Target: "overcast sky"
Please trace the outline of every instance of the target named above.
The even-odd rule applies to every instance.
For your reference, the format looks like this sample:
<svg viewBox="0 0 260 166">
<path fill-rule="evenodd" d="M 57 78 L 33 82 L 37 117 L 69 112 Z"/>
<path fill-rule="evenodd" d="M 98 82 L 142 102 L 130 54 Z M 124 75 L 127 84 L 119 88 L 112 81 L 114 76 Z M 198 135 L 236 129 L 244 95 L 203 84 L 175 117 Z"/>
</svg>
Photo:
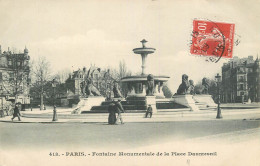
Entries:
<svg viewBox="0 0 260 166">
<path fill-rule="evenodd" d="M 196 57 L 189 54 L 192 25 L 192 21 L 196 18 L 209 20 L 218 22 L 235 23 L 235 38 L 240 40 L 239 46 L 234 46 L 233 56 L 246 57 L 251 54 L 256 58 L 257 53 L 260 53 L 260 5 L 259 1 L 246 0 L 230 1 L 226 0 L 208 1 L 201 0 L 197 1 L 179 0 L 129 0 L 125 1 L 113 0 L 97 0 L 93 1 L 81 0 L 32 0 L 24 1 L 0 0 L 0 4 L 1 8 L 0 13 L 0 42 L 3 51 L 8 48 L 24 51 L 25 44 L 29 50 L 30 58 L 35 59 L 39 56 L 44 56 L 50 61 L 53 70 L 60 70 L 64 68 L 68 68 L 72 70 L 76 70 L 80 67 L 84 66 L 89 67 L 91 63 L 104 68 L 108 66 L 117 67 L 120 60 L 124 60 L 129 68 L 133 73 L 137 72 L 141 72 L 141 57 L 133 53 L 131 49 L 142 46 L 140 42 L 144 38 L 148 41 L 147 46 L 156 48 L 156 52 L 148 56 L 147 65 L 147 73 L 167 75 L 171 77 L 169 84 L 174 93 L 181 81 L 181 75 L 185 73 L 196 82 L 205 76 L 212 78 L 216 73 L 221 71 L 222 64 L 228 60 L 222 58 L 218 63 L 206 62 L 204 57 Z"/>
</svg>

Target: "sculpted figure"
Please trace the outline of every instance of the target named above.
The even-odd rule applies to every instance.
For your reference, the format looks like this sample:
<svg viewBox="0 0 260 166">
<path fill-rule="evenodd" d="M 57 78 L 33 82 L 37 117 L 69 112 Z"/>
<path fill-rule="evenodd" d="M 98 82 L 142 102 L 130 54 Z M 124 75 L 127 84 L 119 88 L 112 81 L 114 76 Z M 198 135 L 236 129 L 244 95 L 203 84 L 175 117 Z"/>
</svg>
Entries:
<svg viewBox="0 0 260 166">
<path fill-rule="evenodd" d="M 188 94 L 194 95 L 195 94 L 194 87 L 195 89 L 194 82 L 193 80 L 189 80 L 189 87 L 187 91 Z"/>
<path fill-rule="evenodd" d="M 187 94 L 187 91 L 189 87 L 188 75 L 184 74 L 182 76 L 182 82 L 179 87 L 177 91 L 177 95 L 180 95 Z"/>
<path fill-rule="evenodd" d="M 91 67 L 88 71 L 88 72 L 85 78 L 85 95 L 88 96 L 101 96 L 101 95 L 98 89 L 94 86 L 93 81 L 93 74 L 96 70 L 100 72 L 100 68 L 97 68 L 97 69 L 93 67 Z"/>
<path fill-rule="evenodd" d="M 160 94 L 160 88 L 162 85 L 159 81 L 158 83 L 158 91 Z"/>
<path fill-rule="evenodd" d="M 209 82 L 207 78 L 205 76 L 202 80 L 202 84 L 203 88 L 202 90 L 202 94 L 208 94 L 209 86 Z"/>
<path fill-rule="evenodd" d="M 119 86 L 117 82 L 115 80 L 113 88 L 114 98 L 122 98 L 122 95 L 119 89 Z"/>
<path fill-rule="evenodd" d="M 94 96 L 92 95 L 97 96 L 101 96 L 100 92 L 99 92 L 95 86 L 94 87 L 93 82 L 91 78 L 88 78 L 86 81 L 86 85 L 85 92 L 87 96 Z"/>
<path fill-rule="evenodd" d="M 86 81 L 84 81 L 80 83 L 81 92 L 84 97 L 86 96 Z"/>
<path fill-rule="evenodd" d="M 128 83 L 127 86 L 128 93 L 130 93 L 133 89 L 134 88 L 132 83 Z"/>
<path fill-rule="evenodd" d="M 149 74 L 147 77 L 147 86 L 146 95 L 149 96 L 153 96 L 154 92 L 154 78 L 152 74 Z"/>
</svg>

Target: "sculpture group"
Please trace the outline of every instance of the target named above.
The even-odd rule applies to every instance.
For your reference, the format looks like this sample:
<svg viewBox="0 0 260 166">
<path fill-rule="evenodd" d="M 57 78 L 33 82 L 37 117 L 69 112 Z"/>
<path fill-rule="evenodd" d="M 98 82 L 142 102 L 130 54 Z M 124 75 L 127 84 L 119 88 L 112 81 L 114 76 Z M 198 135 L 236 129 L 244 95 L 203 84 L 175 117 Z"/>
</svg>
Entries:
<svg viewBox="0 0 260 166">
<path fill-rule="evenodd" d="M 182 95 L 189 94 L 193 95 L 195 94 L 195 90 L 194 81 L 188 79 L 188 75 L 184 74 L 182 76 L 182 83 L 180 84 L 176 94 L 178 95 Z M 203 88 L 198 93 L 204 94 L 208 94 L 209 88 L 209 81 L 205 76 L 202 80 L 202 84 Z"/>
<path fill-rule="evenodd" d="M 94 86 L 93 81 L 93 75 L 89 69 L 87 76 L 86 74 L 85 80 L 81 83 L 81 90 L 82 94 L 84 97 L 93 96 L 101 96 L 101 95 L 98 89 Z M 193 95 L 195 94 L 195 90 L 194 81 L 189 79 L 188 75 L 184 74 L 182 76 L 182 82 L 179 86 L 176 94 L 178 95 L 182 95 L 189 94 Z M 154 76 L 151 74 L 150 73 L 147 77 L 147 84 L 146 95 L 149 96 L 153 96 L 154 94 Z M 203 94 L 208 94 L 209 88 L 209 81 L 208 79 L 204 77 L 202 80 L 202 84 L 203 88 L 196 93 Z M 119 88 L 118 82 L 116 81 L 114 81 L 113 90 L 114 98 L 123 98 L 123 96 L 120 91 Z M 129 88 L 127 89 L 129 90 L 133 87 Z"/>
<path fill-rule="evenodd" d="M 90 68 L 87 74 L 86 74 L 84 79 L 82 83 L 81 81 L 81 92 L 83 97 L 94 96 L 101 96 L 101 95 L 98 89 L 94 86 L 93 81 L 93 72 L 95 71 Z"/>
<path fill-rule="evenodd" d="M 84 79 L 81 83 L 80 85 L 81 89 L 81 92 L 83 97 L 96 96 L 101 96 L 101 94 L 97 87 L 94 85 L 93 80 L 93 74 L 94 70 L 89 69 L 88 73 L 86 74 Z M 123 96 L 120 91 L 119 88 L 118 82 L 114 80 L 113 87 L 112 92 L 113 90 L 114 98 L 123 98 Z"/>
<path fill-rule="evenodd" d="M 192 94 L 193 96 L 194 92 L 194 81 L 192 80 L 188 80 L 188 75 L 184 74 L 182 76 L 182 82 L 179 87 L 177 91 L 177 95 Z"/>
</svg>

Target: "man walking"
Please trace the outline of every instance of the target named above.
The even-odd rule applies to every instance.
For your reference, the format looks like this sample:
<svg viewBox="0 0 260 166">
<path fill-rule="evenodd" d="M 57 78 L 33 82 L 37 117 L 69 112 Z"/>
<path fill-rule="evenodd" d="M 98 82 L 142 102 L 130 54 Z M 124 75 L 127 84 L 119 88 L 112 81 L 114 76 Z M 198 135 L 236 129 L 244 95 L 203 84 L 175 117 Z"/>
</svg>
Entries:
<svg viewBox="0 0 260 166">
<path fill-rule="evenodd" d="M 147 112 L 146 110 L 145 118 L 149 117 L 147 116 L 149 115 L 151 119 L 152 117 L 152 115 L 153 111 L 151 105 L 148 105 Z"/>
<path fill-rule="evenodd" d="M 11 118 L 13 122 L 13 119 L 16 117 L 18 117 L 18 120 L 21 121 L 20 116 L 21 116 L 20 113 L 20 109 L 21 103 L 19 102 L 15 104 L 14 113 L 13 112 L 13 117 Z"/>
<path fill-rule="evenodd" d="M 115 125 L 116 123 L 117 125 L 120 119 L 122 125 L 123 123 L 124 125 L 123 119 L 121 113 L 124 113 L 124 111 L 123 107 L 121 103 L 121 100 L 119 100 L 115 102 L 115 107 L 116 111 L 118 114 L 116 121 Z"/>
<path fill-rule="evenodd" d="M 108 107 L 109 116 L 108 119 L 108 124 L 114 125 L 116 122 L 116 111 L 115 107 L 116 107 L 114 103 L 111 103 Z"/>
</svg>

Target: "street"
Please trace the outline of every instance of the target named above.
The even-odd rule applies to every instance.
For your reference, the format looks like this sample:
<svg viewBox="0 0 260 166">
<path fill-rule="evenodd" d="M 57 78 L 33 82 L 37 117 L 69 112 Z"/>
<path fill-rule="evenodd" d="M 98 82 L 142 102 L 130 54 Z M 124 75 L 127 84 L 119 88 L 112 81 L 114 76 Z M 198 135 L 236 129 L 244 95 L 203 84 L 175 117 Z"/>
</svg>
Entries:
<svg viewBox="0 0 260 166">
<path fill-rule="evenodd" d="M 15 149 L 32 148 L 36 147 L 41 148 L 58 148 L 66 146 L 67 148 L 84 147 L 99 149 L 114 147 L 112 149 L 121 148 L 132 148 L 158 144 L 173 141 L 179 141 L 201 137 L 246 130 L 247 129 L 254 129 L 260 127 L 260 120 L 222 120 L 210 121 L 204 120 L 206 121 L 186 121 L 143 123 L 127 123 L 123 125 L 109 125 L 106 123 L 30 123 L 6 123 L 0 122 L 1 135 L 0 142 L 0 146 L 2 150 L 7 149 Z"/>
</svg>

